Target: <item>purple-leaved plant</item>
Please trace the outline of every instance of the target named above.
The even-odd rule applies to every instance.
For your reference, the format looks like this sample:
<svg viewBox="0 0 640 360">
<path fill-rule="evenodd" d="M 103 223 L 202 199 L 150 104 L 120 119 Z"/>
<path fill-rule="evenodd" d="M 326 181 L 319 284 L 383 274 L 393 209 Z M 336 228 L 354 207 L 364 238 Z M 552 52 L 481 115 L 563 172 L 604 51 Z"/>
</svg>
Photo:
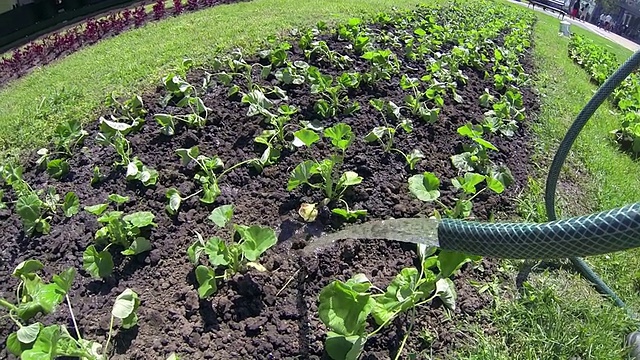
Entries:
<svg viewBox="0 0 640 360">
<path fill-rule="evenodd" d="M 173 0 L 174 7 L 173 8 L 173 13 L 174 15 L 178 15 L 182 13 L 183 9 L 182 2 L 181 0 Z"/>
<path fill-rule="evenodd" d="M 165 1 L 163 0 L 156 0 L 156 1 L 153 6 L 153 12 L 154 20 L 158 20 L 162 19 L 165 15 L 166 12 L 165 7 Z"/>
<path fill-rule="evenodd" d="M 147 14 L 145 10 L 144 5 L 139 5 L 139 6 L 135 8 L 133 15 L 134 19 L 134 23 L 136 27 L 140 27 L 140 26 L 144 25 L 146 18 Z"/>
<path fill-rule="evenodd" d="M 198 0 L 187 0 L 187 9 L 190 11 L 194 11 L 198 9 Z"/>
</svg>

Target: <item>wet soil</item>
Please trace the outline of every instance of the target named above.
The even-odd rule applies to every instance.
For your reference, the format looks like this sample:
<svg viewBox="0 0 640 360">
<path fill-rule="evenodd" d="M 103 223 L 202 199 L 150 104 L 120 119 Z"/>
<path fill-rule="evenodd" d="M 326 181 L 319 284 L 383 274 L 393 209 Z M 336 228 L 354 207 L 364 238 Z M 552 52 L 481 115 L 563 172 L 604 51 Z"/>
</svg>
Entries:
<svg viewBox="0 0 640 360">
<path fill-rule="evenodd" d="M 252 141 L 267 125 L 259 118 L 245 116 L 247 109 L 238 99 L 227 100 L 225 87 L 216 84 L 204 94 L 204 103 L 213 110 L 205 129 L 190 129 L 179 124 L 173 137 L 162 135 L 152 116 L 156 113 L 181 113 L 185 110 L 159 104 L 165 92 L 162 86 L 142 96 L 149 112 L 141 131 L 128 136 L 135 156 L 160 173 L 158 185 L 148 188 L 125 182 L 124 169 L 114 169 L 115 151 L 95 143 L 97 124 L 90 125 L 85 147 L 70 159 L 71 174 L 59 182 L 35 167 L 36 154 L 26 161 L 25 180 L 35 188 L 55 187 L 60 195 L 73 189 L 84 206 L 103 203 L 112 192 L 131 197 L 121 211 L 153 211 L 158 225 L 150 234 L 153 250 L 128 259 L 113 251 L 116 268 L 113 275 L 104 280 L 93 280 L 84 270 L 80 270 L 69 296 L 84 338 L 105 342 L 109 325 L 110 310 L 116 295 L 128 287 L 140 294 L 139 327 L 117 332 L 113 359 L 163 359 L 174 351 L 186 359 L 322 359 L 325 329 L 317 317 L 317 297 L 322 287 L 335 279 L 344 280 L 356 273 L 364 273 L 378 287 L 384 288 L 401 268 L 415 265 L 416 255 L 413 246 L 393 242 L 347 240 L 312 256 L 302 252 L 307 240 L 294 234 L 308 228 L 296 212 L 301 203 L 321 201 L 322 193 L 305 187 L 288 192 L 285 187 L 292 169 L 303 160 L 327 155 L 330 144 L 324 139 L 309 149 L 284 152 L 280 160 L 260 173 L 243 165 L 220 180 L 221 195 L 212 206 L 201 203 L 196 196 L 183 202 L 179 213 L 172 217 L 165 212 L 166 190 L 174 186 L 187 196 L 201 188 L 193 179 L 193 169 L 182 167 L 174 149 L 198 145 L 202 154 L 217 155 L 229 166 L 260 155 L 263 149 Z M 484 117 L 478 99 L 486 88 L 496 95 L 492 82 L 485 81 L 480 71 L 464 69 L 469 81 L 457 91 L 464 101 L 458 105 L 449 94 L 437 122 L 431 125 L 413 118 L 415 128 L 411 134 L 397 133 L 395 145 L 406 154 L 417 147 L 427 156 L 411 171 L 400 155 L 384 153 L 379 145 L 368 145 L 361 139 L 383 120 L 367 100 L 380 97 L 402 105 L 405 94 L 399 87 L 400 74 L 373 87 L 363 87 L 349 95 L 363 106 L 355 116 L 340 116 L 337 120 L 351 125 L 357 138 L 346 154 L 344 170 L 354 170 L 365 179 L 344 195 L 351 208 L 368 210 L 367 220 L 431 215 L 434 205 L 415 200 L 408 191 L 407 178 L 429 170 L 442 180 L 442 202 L 452 205 L 455 192 L 449 179 L 458 175 L 449 158 L 460 151 L 465 140 L 455 130 L 469 121 L 477 123 Z M 193 271 L 185 253 L 195 234 L 229 236 L 206 219 L 212 209 L 222 204 L 235 204 L 234 223 L 247 225 L 258 224 L 275 228 L 280 242 L 260 259 L 269 272 L 249 271 L 221 284 L 217 293 L 206 301 L 198 298 Z M 45 277 L 69 267 L 82 269 L 82 252 L 90 244 L 99 225 L 94 216 L 83 211 L 69 219 L 56 214 L 51 222 L 51 234 L 31 237 L 24 236 L 21 221 L 11 209 L 0 211 L 0 230 L 5 240 L 0 252 L 0 295 L 12 300 L 16 282 L 9 274 L 19 262 L 33 257 L 45 263 Z M 493 278 L 498 271 L 494 261 L 485 259 L 479 266 L 466 265 L 454 279 L 458 294 L 457 308 L 451 317 L 437 300 L 420 312 L 406 350 L 445 356 L 464 344 L 469 335 L 458 326 L 462 322 L 477 324 L 489 332 L 495 331 L 481 313 L 492 301 L 473 287 L 470 282 Z M 481 220 L 514 216 L 514 199 L 524 188 L 530 168 L 529 132 L 524 121 L 513 138 L 485 137 L 501 150 L 489 153 L 494 162 L 510 167 L 516 182 L 501 195 L 485 192 L 474 200 L 473 217 Z M 367 343 L 362 359 L 385 359 L 394 356 L 409 323 L 403 315 Z M 288 103 L 301 109 L 291 123 L 306 119 L 319 95 L 310 95 L 308 85 L 283 87 L 289 97 Z M 345 225 L 323 208 L 314 228 L 328 231 Z M 60 306 L 56 313 L 40 319 L 46 323 L 71 324 L 67 306 Z M 528 116 L 537 111 L 538 104 L 530 89 L 522 89 Z M 94 166 L 99 166 L 106 179 L 93 187 L 90 183 Z M 0 338 L 4 339 L 14 328 L 6 318 L 0 319 Z M 310 61 L 325 73 L 337 75 L 340 71 L 324 63 Z M 194 70 L 187 77 L 193 84 L 202 83 L 203 70 Z M 349 53 L 341 42 L 327 36 L 329 47 Z M 369 66 L 355 55 L 354 69 L 365 70 Z M 295 45 L 289 54 L 291 60 L 301 59 L 302 53 Z M 420 73 L 404 62 L 401 73 Z M 0 358 L 11 358 L 1 342 Z M 5 200 L 12 200 L 12 190 L 6 189 Z M 427 328 L 432 337 L 419 336 Z"/>
</svg>

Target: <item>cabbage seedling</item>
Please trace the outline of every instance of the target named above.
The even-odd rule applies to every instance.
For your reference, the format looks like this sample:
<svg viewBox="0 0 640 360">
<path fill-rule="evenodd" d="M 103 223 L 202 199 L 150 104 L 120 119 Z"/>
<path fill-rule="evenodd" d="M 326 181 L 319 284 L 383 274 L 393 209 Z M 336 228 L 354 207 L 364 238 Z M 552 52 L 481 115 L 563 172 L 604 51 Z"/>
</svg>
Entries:
<svg viewBox="0 0 640 360">
<path fill-rule="evenodd" d="M 217 281 L 221 279 L 226 280 L 230 279 L 235 273 L 247 271 L 250 267 L 260 271 L 267 271 L 264 267 L 257 262 L 260 256 L 277 242 L 275 231 L 270 228 L 256 225 L 250 226 L 238 225 L 231 222 L 233 215 L 233 205 L 223 205 L 213 210 L 209 218 L 217 227 L 230 229 L 230 241 L 225 241 L 218 237 L 211 237 L 206 242 L 200 234 L 196 233 L 197 239 L 187 250 L 188 259 L 196 266 L 195 273 L 198 284 L 198 293 L 200 298 L 206 298 L 214 294 L 217 290 Z M 207 256 L 209 266 L 200 264 L 200 259 L 203 254 Z M 216 275 L 216 268 L 224 268 L 224 274 Z M 240 240 L 235 241 L 236 237 Z"/>
</svg>

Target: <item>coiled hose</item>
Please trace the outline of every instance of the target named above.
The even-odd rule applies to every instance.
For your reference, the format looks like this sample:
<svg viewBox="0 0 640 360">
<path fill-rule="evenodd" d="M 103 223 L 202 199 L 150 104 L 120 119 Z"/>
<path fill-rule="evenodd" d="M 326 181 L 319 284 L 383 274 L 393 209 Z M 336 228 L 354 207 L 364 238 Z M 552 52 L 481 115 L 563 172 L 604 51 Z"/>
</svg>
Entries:
<svg viewBox="0 0 640 360">
<path fill-rule="evenodd" d="M 580 274 L 593 283 L 598 291 L 611 297 L 617 306 L 624 308 L 632 319 L 638 319 L 609 286 L 579 257 L 617 251 L 640 246 L 640 202 L 610 211 L 560 221 L 556 221 L 555 201 L 556 187 L 562 167 L 574 142 L 585 125 L 599 107 L 624 80 L 628 76 L 640 65 L 640 51 L 637 51 L 608 78 L 582 110 L 568 130 L 555 155 L 547 177 L 545 193 L 545 205 L 549 223 L 541 224 L 484 224 L 444 219 L 438 227 L 438 236 L 441 247 L 506 258 L 569 258 Z M 631 358 L 640 359 L 640 332 L 636 331 L 627 337 L 627 342 L 631 347 Z"/>
</svg>

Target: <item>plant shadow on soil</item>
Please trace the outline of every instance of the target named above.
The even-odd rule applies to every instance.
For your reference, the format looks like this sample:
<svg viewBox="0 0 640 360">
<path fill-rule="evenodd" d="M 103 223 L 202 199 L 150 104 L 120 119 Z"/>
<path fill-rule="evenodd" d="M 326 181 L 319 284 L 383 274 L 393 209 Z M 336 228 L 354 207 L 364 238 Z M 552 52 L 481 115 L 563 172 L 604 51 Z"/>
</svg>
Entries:
<svg viewBox="0 0 640 360">
<path fill-rule="evenodd" d="M 267 126 L 258 118 L 245 116 L 247 109 L 238 101 L 226 100 L 226 88 L 216 84 L 204 96 L 205 104 L 213 110 L 204 129 L 191 129 L 178 125 L 175 136 L 160 135 L 160 126 L 152 119 L 155 113 L 180 113 L 184 110 L 158 104 L 166 91 L 161 87 L 142 96 L 149 112 L 141 131 L 128 136 L 135 156 L 160 173 L 157 185 L 146 189 L 126 183 L 123 170 L 111 169 L 116 153 L 95 143 L 97 123 L 90 125 L 85 147 L 69 160 L 73 174 L 59 182 L 34 167 L 35 155 L 26 160 L 25 180 L 35 188 L 54 186 L 60 194 L 75 190 L 83 206 L 104 203 L 112 192 L 132 198 L 121 208 L 126 212 L 153 211 L 158 227 L 151 232 L 152 251 L 127 259 L 115 252 L 115 274 L 103 281 L 91 279 L 85 271 L 80 269 L 69 296 L 84 337 L 104 342 L 109 326 L 110 310 L 116 295 L 129 287 L 138 293 L 141 299 L 139 327 L 116 335 L 114 359 L 162 359 L 174 351 L 187 359 L 248 359 L 327 358 L 323 352 L 324 328 L 317 315 L 317 297 L 322 288 L 335 279 L 345 280 L 357 273 L 363 273 L 379 287 L 385 287 L 402 268 L 416 265 L 414 246 L 387 241 L 343 241 L 314 255 L 301 252 L 308 240 L 297 235 L 305 225 L 296 213 L 301 202 L 320 202 L 322 194 L 303 187 L 287 193 L 285 189 L 291 171 L 301 160 L 327 155 L 329 147 L 326 142 L 283 155 L 279 161 L 258 174 L 246 167 L 239 167 L 221 180 L 221 194 L 214 205 L 201 204 L 196 196 L 183 202 L 179 213 L 172 217 L 165 212 L 166 190 L 174 186 L 185 196 L 199 190 L 190 170 L 182 167 L 174 149 L 198 145 L 202 154 L 217 155 L 228 165 L 259 156 L 253 140 Z M 404 94 L 399 87 L 399 74 L 373 88 L 360 88 L 351 98 L 359 101 L 363 109 L 354 116 L 341 116 L 336 120 L 352 126 L 357 140 L 347 152 L 344 169 L 355 171 L 365 179 L 344 196 L 352 209 L 368 209 L 368 219 L 427 216 L 434 208 L 411 197 L 407 184 L 409 176 L 430 170 L 442 180 L 442 201 L 451 206 L 455 194 L 449 179 L 458 175 L 449 158 L 459 152 L 465 140 L 455 130 L 469 121 L 477 123 L 484 117 L 478 99 L 487 88 L 496 96 L 492 81 L 484 80 L 479 71 L 463 69 L 470 80 L 457 91 L 464 101 L 458 104 L 448 95 L 437 122 L 431 125 L 414 118 L 415 128 L 411 134 L 397 133 L 395 146 L 405 152 L 419 148 L 427 157 L 411 172 L 401 156 L 385 154 L 379 145 L 366 145 L 362 139 L 374 126 L 382 125 L 377 112 L 367 101 L 378 96 L 402 105 Z M 192 267 L 185 252 L 194 239 L 194 232 L 228 239 L 227 232 L 216 228 L 206 219 L 212 209 L 223 204 L 234 204 L 234 223 L 247 225 L 258 224 L 280 229 L 279 244 L 260 259 L 269 272 L 249 271 L 221 284 L 216 294 L 207 300 L 198 299 Z M 82 269 L 82 255 L 99 226 L 94 216 L 83 211 L 71 219 L 55 215 L 49 235 L 26 238 L 18 215 L 2 209 L 0 229 L 7 239 L 1 251 L 0 273 L 5 274 L 0 289 L 1 294 L 13 294 L 16 282 L 8 276 L 19 262 L 32 257 L 46 263 L 45 277 L 69 267 Z M 414 353 L 428 348 L 434 354 L 447 354 L 469 338 L 457 329 L 454 323 L 471 322 L 481 325 L 489 333 L 495 331 L 480 311 L 492 302 L 488 295 L 478 293 L 468 280 L 490 279 L 497 275 L 496 261 L 484 259 L 479 267 L 466 265 L 453 279 L 458 293 L 457 308 L 451 317 L 438 300 L 419 311 L 415 329 L 427 329 L 436 336 L 429 342 L 412 335 L 406 348 Z M 501 195 L 484 193 L 475 200 L 474 216 L 485 221 L 493 215 L 510 216 L 516 212 L 513 200 L 526 184 L 530 152 L 527 125 L 523 122 L 513 138 L 485 137 L 501 150 L 490 154 L 493 161 L 509 166 L 516 182 Z M 404 314 L 367 343 L 361 359 L 384 359 L 394 356 L 408 325 Z M 306 85 L 285 87 L 290 101 L 302 111 L 313 108 L 317 96 L 311 96 Z M 330 47 L 350 54 L 355 60 L 353 69 L 364 70 L 370 66 L 332 37 L 324 36 Z M 532 90 L 521 88 L 529 118 L 539 108 Z M 69 312 L 61 305 L 57 312 L 42 319 L 46 323 L 69 323 Z M 325 231 L 343 225 L 324 213 L 314 226 Z M 95 187 L 89 184 L 94 166 L 111 175 Z M 420 62 L 403 64 L 402 71 L 419 78 Z M 341 71 L 326 64 L 310 62 L 327 74 L 336 76 Z M 1 320 L 0 339 L 14 330 L 5 318 Z M 202 83 L 203 70 L 192 71 L 187 78 L 192 83 Z M 304 59 L 302 51 L 295 44 L 289 53 L 290 60 Z M 0 358 L 10 357 L 1 342 Z M 527 72 L 534 67 L 524 60 Z M 303 115 L 293 116 L 299 122 Z"/>
</svg>

